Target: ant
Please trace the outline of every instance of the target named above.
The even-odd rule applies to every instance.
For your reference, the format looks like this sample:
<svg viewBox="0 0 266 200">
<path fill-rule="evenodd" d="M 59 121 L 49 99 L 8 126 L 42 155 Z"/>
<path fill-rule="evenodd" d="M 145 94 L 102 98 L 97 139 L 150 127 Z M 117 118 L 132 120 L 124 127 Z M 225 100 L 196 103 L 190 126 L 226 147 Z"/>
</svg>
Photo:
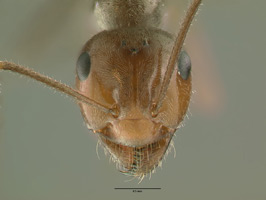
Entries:
<svg viewBox="0 0 266 200">
<path fill-rule="evenodd" d="M 178 129 L 186 113 L 191 98 L 191 64 L 190 57 L 182 47 L 192 21 L 202 0 L 193 0 L 187 11 L 179 32 L 176 38 L 169 33 L 157 28 L 160 22 L 161 16 L 162 1 L 133 0 L 96 0 L 95 5 L 95 12 L 99 23 L 105 30 L 95 35 L 85 44 L 77 61 L 76 72 L 76 90 L 70 87 L 25 67 L 9 62 L 0 61 L 0 69 L 13 71 L 27 76 L 45 84 L 76 99 L 88 128 L 98 135 L 102 145 L 110 154 L 117 167 L 122 173 L 136 177 L 142 178 L 147 174 L 155 171 L 155 168 L 159 165 L 167 150 L 174 134 Z"/>
</svg>

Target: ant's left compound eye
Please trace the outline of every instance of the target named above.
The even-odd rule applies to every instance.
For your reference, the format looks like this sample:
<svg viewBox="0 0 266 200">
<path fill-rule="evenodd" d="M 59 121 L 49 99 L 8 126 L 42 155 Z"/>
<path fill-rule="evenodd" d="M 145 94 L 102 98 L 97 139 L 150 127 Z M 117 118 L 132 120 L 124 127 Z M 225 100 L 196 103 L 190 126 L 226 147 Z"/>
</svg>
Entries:
<svg viewBox="0 0 266 200">
<path fill-rule="evenodd" d="M 189 78 L 191 69 L 191 61 L 189 56 L 186 51 L 182 50 L 184 51 L 181 51 L 178 61 L 178 72 L 182 78 L 183 80 L 187 80 Z"/>
<path fill-rule="evenodd" d="M 83 52 L 79 57 L 77 63 L 77 67 L 76 69 L 77 75 L 80 81 L 82 81 L 86 80 L 90 72 L 91 64 L 90 56 L 88 52 Z"/>
</svg>

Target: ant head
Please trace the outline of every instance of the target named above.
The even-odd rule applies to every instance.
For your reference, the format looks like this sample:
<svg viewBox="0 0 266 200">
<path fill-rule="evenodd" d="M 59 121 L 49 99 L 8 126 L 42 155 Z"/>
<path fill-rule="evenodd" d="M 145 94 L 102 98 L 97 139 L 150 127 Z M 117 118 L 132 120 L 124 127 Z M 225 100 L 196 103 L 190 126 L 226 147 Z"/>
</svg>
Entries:
<svg viewBox="0 0 266 200">
<path fill-rule="evenodd" d="M 81 110 L 89 129 L 97 130 L 104 144 L 114 157 L 116 157 L 121 165 L 121 170 L 135 174 L 141 174 L 149 172 L 162 158 L 174 133 L 186 112 L 190 98 L 191 88 L 191 80 L 188 69 L 189 61 L 187 54 L 181 55 L 172 77 L 162 105 L 155 116 L 152 112 L 154 102 L 158 97 L 169 59 L 173 42 L 172 36 L 164 31 L 156 29 L 150 29 L 124 28 L 119 30 L 105 31 L 100 33 L 87 42 L 82 51 L 77 63 L 77 88 L 83 94 L 105 106 L 113 108 L 118 113 L 114 115 L 105 113 L 93 107 L 80 103 Z M 132 155 L 137 152 L 146 152 L 146 157 L 136 158 Z M 140 162 L 140 158 L 144 168 L 140 166 L 136 167 L 136 163 Z M 154 161 L 149 163 L 150 167 L 147 168 L 148 159 Z"/>
<path fill-rule="evenodd" d="M 189 57 L 186 52 L 182 51 L 182 46 L 193 18 L 202 0 L 194 0 L 187 12 L 175 41 L 170 34 L 158 29 L 141 26 L 130 22 L 128 26 L 109 31 L 104 31 L 93 37 L 84 47 L 77 63 L 77 74 L 76 83 L 78 91 L 57 81 L 24 67 L 8 62 L 0 61 L 0 70 L 8 70 L 23 74 L 71 96 L 78 100 L 83 115 L 89 129 L 93 129 L 96 133 L 98 132 L 102 142 L 118 164 L 122 172 L 136 176 L 142 176 L 151 171 L 157 166 L 167 150 L 173 134 L 178 127 L 186 112 L 189 103 L 191 91 L 191 79 L 190 75 L 191 63 Z M 134 14 L 126 12 L 133 20 L 138 15 L 133 8 Z M 113 3 L 120 2 L 122 3 L 111 6 L 123 6 L 125 1 L 112 1 Z M 150 5 L 154 5 L 154 1 L 147 1 Z M 127 1 L 131 7 L 134 1 Z M 122 19 L 125 15 L 119 14 Z M 143 13 L 142 7 L 139 11 Z"/>
</svg>

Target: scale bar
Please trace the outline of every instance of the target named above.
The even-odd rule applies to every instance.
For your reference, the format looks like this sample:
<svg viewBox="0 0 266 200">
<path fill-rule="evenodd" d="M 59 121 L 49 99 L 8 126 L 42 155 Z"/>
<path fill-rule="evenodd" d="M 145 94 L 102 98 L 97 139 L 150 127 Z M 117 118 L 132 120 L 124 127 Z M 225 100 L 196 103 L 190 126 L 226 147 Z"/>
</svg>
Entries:
<svg viewBox="0 0 266 200">
<path fill-rule="evenodd" d="M 162 188 L 113 188 L 116 190 L 121 190 L 119 189 L 124 190 L 122 189 L 129 190 L 150 190 L 148 189 L 155 190 L 159 190 Z"/>
</svg>

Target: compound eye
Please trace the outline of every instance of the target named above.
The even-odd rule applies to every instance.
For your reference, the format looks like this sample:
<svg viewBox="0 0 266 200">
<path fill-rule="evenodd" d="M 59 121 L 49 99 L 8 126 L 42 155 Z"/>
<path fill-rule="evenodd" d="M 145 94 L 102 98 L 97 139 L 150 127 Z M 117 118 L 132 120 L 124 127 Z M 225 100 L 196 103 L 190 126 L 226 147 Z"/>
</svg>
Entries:
<svg viewBox="0 0 266 200">
<path fill-rule="evenodd" d="M 82 81 L 86 80 L 90 72 L 91 64 L 90 56 L 88 52 L 83 52 L 79 57 L 77 62 L 77 66 L 76 69 L 77 75 L 80 81 Z"/>
<path fill-rule="evenodd" d="M 183 80 L 187 80 L 189 78 L 191 69 L 191 61 L 189 56 L 186 51 L 182 50 L 184 51 L 181 51 L 178 61 L 178 72 L 180 76 L 181 76 Z"/>
</svg>

